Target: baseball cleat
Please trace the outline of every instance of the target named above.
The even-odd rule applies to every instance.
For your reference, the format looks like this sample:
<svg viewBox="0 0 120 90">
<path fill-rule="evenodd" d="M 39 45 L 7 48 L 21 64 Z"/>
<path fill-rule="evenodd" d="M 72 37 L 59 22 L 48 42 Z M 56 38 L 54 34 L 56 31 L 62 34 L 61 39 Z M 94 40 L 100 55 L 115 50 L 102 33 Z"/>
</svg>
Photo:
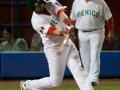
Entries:
<svg viewBox="0 0 120 90">
<path fill-rule="evenodd" d="M 21 81 L 20 84 L 20 86 L 21 90 L 29 90 L 26 88 L 26 84 L 25 81 Z"/>
<path fill-rule="evenodd" d="M 96 82 L 91 82 L 92 86 L 97 86 L 98 83 Z"/>
</svg>

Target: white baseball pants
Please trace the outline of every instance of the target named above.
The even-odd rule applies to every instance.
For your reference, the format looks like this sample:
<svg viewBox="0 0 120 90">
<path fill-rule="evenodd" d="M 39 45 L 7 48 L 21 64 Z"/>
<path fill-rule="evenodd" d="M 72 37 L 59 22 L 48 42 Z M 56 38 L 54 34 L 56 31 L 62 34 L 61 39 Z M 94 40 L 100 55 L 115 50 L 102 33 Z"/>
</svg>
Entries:
<svg viewBox="0 0 120 90">
<path fill-rule="evenodd" d="M 63 79 L 64 73 L 66 66 L 67 65 L 72 74 L 80 89 L 81 90 L 93 90 L 93 89 L 90 82 L 89 81 L 87 74 L 81 66 L 81 64 L 79 56 L 79 54 L 77 58 L 73 58 L 72 55 L 74 53 L 78 53 L 77 49 L 76 48 L 73 44 L 72 45 L 70 40 L 70 44 L 65 46 L 64 50 L 60 56 L 58 55 L 57 54 L 58 47 L 54 47 L 45 49 L 45 54 L 48 61 L 49 71 L 50 75 L 51 76 L 47 77 L 37 80 L 28 80 L 26 81 L 26 85 L 28 89 L 29 90 L 49 90 L 58 86 L 60 86 L 60 83 L 61 85 Z"/>
<path fill-rule="evenodd" d="M 85 69 L 89 75 L 89 78 L 91 82 L 98 82 L 98 80 L 100 69 L 100 54 L 101 50 L 104 40 L 105 36 L 104 34 L 104 30 L 98 30 L 90 32 L 81 32 L 80 29 L 78 34 L 79 40 L 79 45 L 81 57 L 83 64 L 83 65 Z"/>
</svg>

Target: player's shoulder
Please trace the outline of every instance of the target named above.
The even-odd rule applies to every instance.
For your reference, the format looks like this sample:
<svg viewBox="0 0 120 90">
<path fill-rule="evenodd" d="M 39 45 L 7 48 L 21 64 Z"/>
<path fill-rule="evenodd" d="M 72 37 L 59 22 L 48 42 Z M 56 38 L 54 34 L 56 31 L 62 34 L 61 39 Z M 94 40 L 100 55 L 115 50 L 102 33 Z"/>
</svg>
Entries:
<svg viewBox="0 0 120 90">
<path fill-rule="evenodd" d="M 94 2 L 100 5 L 105 5 L 107 3 L 103 0 L 91 0 Z"/>
<path fill-rule="evenodd" d="M 100 1 L 102 3 L 106 3 L 105 0 L 97 0 Z"/>
<path fill-rule="evenodd" d="M 106 0 L 100 0 L 103 6 L 107 6 L 106 2 L 104 1 Z"/>
<path fill-rule="evenodd" d="M 73 5 L 75 6 L 78 4 L 82 4 L 82 1 L 81 3 L 82 0 L 73 0 Z M 78 7 L 79 6 L 77 6 L 77 7 Z"/>
<path fill-rule="evenodd" d="M 45 18 L 44 14 L 39 14 L 41 15 L 34 13 L 36 12 L 33 12 L 31 20 L 31 22 L 43 22 L 44 20 L 44 16 Z"/>
<path fill-rule="evenodd" d="M 42 17 L 40 16 L 44 14 L 37 14 L 36 15 L 35 10 L 32 15 L 32 19 L 40 19 Z"/>
</svg>

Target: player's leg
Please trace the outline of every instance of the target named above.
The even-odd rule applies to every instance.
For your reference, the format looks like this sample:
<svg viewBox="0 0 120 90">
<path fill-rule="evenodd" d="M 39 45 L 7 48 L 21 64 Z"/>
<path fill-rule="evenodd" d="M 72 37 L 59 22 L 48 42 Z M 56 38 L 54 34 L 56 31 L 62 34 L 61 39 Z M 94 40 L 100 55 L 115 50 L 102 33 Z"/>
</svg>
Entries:
<svg viewBox="0 0 120 90">
<path fill-rule="evenodd" d="M 90 77 L 90 81 L 93 82 L 97 82 L 98 84 L 98 80 L 100 69 L 100 54 L 101 50 L 104 40 L 105 36 L 104 35 L 104 31 L 100 30 L 96 31 L 94 31 L 90 33 L 91 35 L 90 34 L 90 39 L 91 53 L 91 62 L 89 75 Z"/>
<path fill-rule="evenodd" d="M 50 75 L 51 76 L 47 77 L 37 80 L 39 79 L 35 80 L 27 80 L 26 83 L 27 88 L 31 90 L 38 90 L 36 89 L 43 90 L 50 90 L 50 88 L 54 88 L 60 85 L 63 79 L 65 69 L 67 60 L 67 54 L 69 51 L 69 47 L 66 47 L 64 51 L 59 57 L 57 54 L 57 48 L 47 49 L 43 50 L 45 51 L 48 62 L 49 69 Z"/>
<path fill-rule="evenodd" d="M 69 57 L 68 60 L 67 65 L 73 76 L 80 89 L 81 90 L 93 90 L 92 86 L 89 80 L 88 75 L 85 70 L 81 67 L 81 63 L 78 52 L 75 46 L 73 44 L 73 47 L 72 45 L 69 53 Z M 77 57 L 75 57 L 71 54 L 76 53 L 77 55 Z"/>
<path fill-rule="evenodd" d="M 82 61 L 84 68 L 87 72 L 88 74 L 89 72 L 91 59 L 89 58 L 91 58 L 90 55 L 90 42 L 88 36 L 88 34 L 84 33 L 80 31 L 79 30 L 78 37 L 79 41 L 79 45 L 80 53 Z"/>
</svg>

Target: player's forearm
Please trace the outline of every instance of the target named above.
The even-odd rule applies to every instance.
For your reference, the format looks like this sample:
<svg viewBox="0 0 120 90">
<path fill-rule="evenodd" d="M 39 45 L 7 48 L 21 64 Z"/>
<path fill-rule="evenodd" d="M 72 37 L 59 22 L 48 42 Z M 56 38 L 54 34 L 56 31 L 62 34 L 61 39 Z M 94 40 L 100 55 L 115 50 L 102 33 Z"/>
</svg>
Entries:
<svg viewBox="0 0 120 90">
<path fill-rule="evenodd" d="M 66 24 L 70 23 L 69 22 L 69 19 L 67 15 L 66 15 L 63 11 L 60 15 L 61 20 Z"/>
<path fill-rule="evenodd" d="M 57 13 L 57 14 L 64 23 L 67 24 L 69 23 L 69 18 L 66 14 L 65 12 L 67 11 L 63 9 L 60 9 Z"/>
<path fill-rule="evenodd" d="M 71 31 L 71 29 L 73 29 L 75 25 L 75 21 L 74 20 L 70 20 L 68 16 L 66 14 L 64 9 L 60 9 L 57 14 L 64 23 L 66 27 L 67 30 Z"/>
<path fill-rule="evenodd" d="M 109 32 L 107 36 L 107 39 L 105 40 L 109 40 L 109 43 L 113 37 L 114 39 L 114 22 L 112 16 L 107 22 Z"/>
<path fill-rule="evenodd" d="M 71 23 L 74 27 L 76 23 L 76 21 L 75 20 L 70 19 L 70 25 Z"/>
<path fill-rule="evenodd" d="M 53 35 L 62 36 L 68 33 L 68 31 L 62 31 L 52 26 L 48 29 L 47 35 L 48 34 Z"/>
<path fill-rule="evenodd" d="M 63 36 L 69 32 L 65 31 L 61 31 L 56 29 L 54 32 L 54 35 Z"/>
<path fill-rule="evenodd" d="M 114 29 L 114 24 L 113 17 L 111 17 L 107 22 L 108 29 L 109 31 L 113 31 Z"/>
</svg>

